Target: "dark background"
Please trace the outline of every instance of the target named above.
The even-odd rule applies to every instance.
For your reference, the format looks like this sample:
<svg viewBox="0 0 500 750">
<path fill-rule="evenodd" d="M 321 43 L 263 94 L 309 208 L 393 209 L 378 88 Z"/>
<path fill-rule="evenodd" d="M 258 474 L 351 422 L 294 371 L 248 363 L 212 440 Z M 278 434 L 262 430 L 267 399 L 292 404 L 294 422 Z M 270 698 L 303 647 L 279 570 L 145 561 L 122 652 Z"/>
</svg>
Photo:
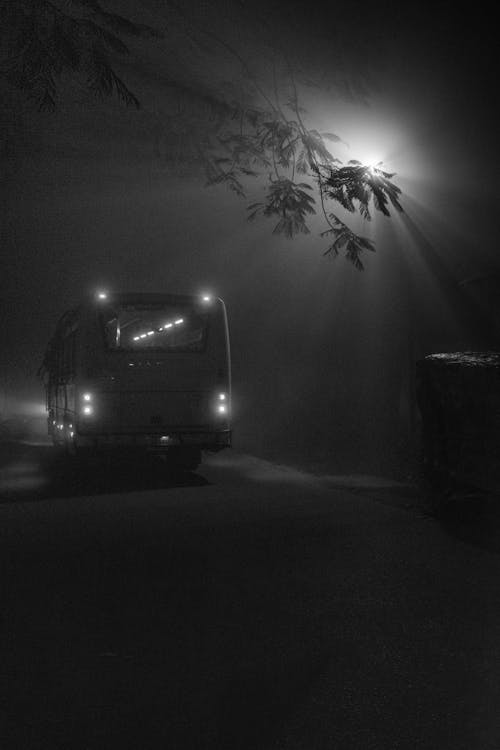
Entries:
<svg viewBox="0 0 500 750">
<path fill-rule="evenodd" d="M 34 376 L 58 316 L 98 285 L 117 290 L 192 292 L 209 289 L 226 299 L 229 313 L 233 352 L 235 446 L 261 455 L 324 465 L 340 470 L 401 474 L 410 471 L 418 417 L 414 410 L 413 367 L 415 359 L 430 352 L 498 346 L 494 323 L 497 292 L 496 207 L 498 110 L 493 19 L 482 9 L 461 11 L 452 2 L 429 5 L 342 3 L 181 3 L 196 32 L 202 25 L 229 40 L 264 79 L 268 75 L 261 51 L 261 29 L 298 60 L 322 86 L 302 89 L 309 125 L 338 133 L 351 147 L 338 146 L 339 158 L 382 159 L 403 191 L 405 215 L 388 218 L 377 215 L 369 226 L 352 216 L 352 225 L 375 240 L 378 253 L 367 258 L 362 274 L 342 259 L 325 259 L 320 219 L 311 221 L 311 235 L 290 241 L 273 235 L 267 221 L 247 224 L 245 205 L 264 188 L 262 180 L 250 188 L 248 201 L 236 199 L 225 187 L 206 188 L 196 165 L 178 166 L 171 159 L 176 139 L 162 139 L 162 121 L 172 113 L 170 80 L 181 80 L 195 90 L 224 91 L 241 75 L 241 68 L 220 49 L 197 53 L 188 48 L 174 8 L 158 1 L 130 2 L 104 2 L 104 6 L 137 20 L 172 30 L 166 41 L 132 44 L 133 55 L 119 63 L 121 72 L 143 104 L 138 112 L 113 100 L 97 101 L 69 81 L 62 83 L 61 102 L 54 113 L 40 112 L 25 96 L 4 86 L 2 266 L 0 280 L 1 329 L 0 412 L 41 411 L 44 392 Z M 344 74 L 366 86 L 368 101 L 346 96 L 340 80 Z M 483 274 L 488 281 L 463 287 L 459 282 Z"/>
</svg>

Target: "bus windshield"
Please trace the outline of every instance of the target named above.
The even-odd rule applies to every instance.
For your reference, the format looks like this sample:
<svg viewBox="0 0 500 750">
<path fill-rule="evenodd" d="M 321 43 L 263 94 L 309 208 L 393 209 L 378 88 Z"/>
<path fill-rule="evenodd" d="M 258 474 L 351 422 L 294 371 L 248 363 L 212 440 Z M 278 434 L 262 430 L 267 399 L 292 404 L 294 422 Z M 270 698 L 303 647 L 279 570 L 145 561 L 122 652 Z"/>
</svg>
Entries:
<svg viewBox="0 0 500 750">
<path fill-rule="evenodd" d="M 207 329 L 207 317 L 188 305 L 162 303 L 157 305 L 149 304 L 124 304 L 109 306 L 101 312 L 100 319 L 106 345 L 109 350 L 132 351 L 151 351 L 174 352 L 191 351 L 200 352 L 205 349 Z"/>
</svg>

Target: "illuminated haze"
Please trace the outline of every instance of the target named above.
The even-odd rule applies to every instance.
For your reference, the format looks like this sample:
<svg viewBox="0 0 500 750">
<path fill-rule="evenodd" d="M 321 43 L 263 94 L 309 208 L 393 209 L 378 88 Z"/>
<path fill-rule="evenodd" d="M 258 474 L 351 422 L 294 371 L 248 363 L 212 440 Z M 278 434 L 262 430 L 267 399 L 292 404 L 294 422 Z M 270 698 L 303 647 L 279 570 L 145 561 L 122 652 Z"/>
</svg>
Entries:
<svg viewBox="0 0 500 750">
<path fill-rule="evenodd" d="M 331 150 L 342 160 L 382 161 L 402 190 L 405 214 L 387 218 L 377 213 L 371 224 L 339 210 L 339 215 L 376 243 L 377 253 L 363 258 L 366 270 L 360 274 L 341 257 L 333 262 L 322 255 L 327 243 L 317 235 L 325 227 L 319 215 L 310 222 L 311 234 L 290 241 L 272 234 L 271 222 L 246 223 L 245 205 L 261 194 L 263 182 L 251 185 L 247 202 L 238 200 L 223 187 L 207 189 L 195 174 L 182 177 L 162 167 L 141 114 L 112 103 L 64 106 L 54 115 L 38 113 L 15 103 L 6 114 L 4 255 L 1 288 L 2 393 L 37 402 L 43 397 L 34 376 L 58 316 L 96 286 L 119 290 L 195 292 L 208 290 L 226 299 L 232 335 L 236 447 L 265 455 L 319 462 L 340 471 L 394 472 L 406 471 L 412 406 L 412 375 L 414 358 L 435 351 L 495 346 L 496 332 L 481 326 L 481 319 L 457 291 L 457 282 L 479 273 L 498 272 L 492 213 L 494 161 L 489 152 L 496 129 L 484 20 L 475 18 L 466 29 L 443 8 L 431 18 L 383 4 L 369 14 L 319 5 L 306 19 L 298 7 L 287 6 L 296 23 L 280 28 L 280 38 L 305 59 L 315 50 L 311 71 L 318 71 L 318 55 L 327 49 L 330 26 L 343 38 L 346 63 L 355 76 L 371 72 L 370 104 L 339 99 L 337 91 L 301 87 L 308 125 L 337 134 L 349 144 Z M 237 35 L 234 14 L 252 15 L 255 8 L 240 6 L 219 5 L 220 19 Z M 115 3 L 114 8 L 148 14 L 148 22 L 161 12 L 161 3 Z M 145 92 L 148 107 L 161 89 L 160 79 Z M 252 59 L 252 29 L 239 40 Z M 131 70 L 140 96 L 147 74 Z M 219 54 L 213 62 L 214 71 L 233 67 Z M 271 19 L 279 17 L 280 6 L 272 3 Z M 377 62 L 370 64 L 370 44 Z"/>
</svg>

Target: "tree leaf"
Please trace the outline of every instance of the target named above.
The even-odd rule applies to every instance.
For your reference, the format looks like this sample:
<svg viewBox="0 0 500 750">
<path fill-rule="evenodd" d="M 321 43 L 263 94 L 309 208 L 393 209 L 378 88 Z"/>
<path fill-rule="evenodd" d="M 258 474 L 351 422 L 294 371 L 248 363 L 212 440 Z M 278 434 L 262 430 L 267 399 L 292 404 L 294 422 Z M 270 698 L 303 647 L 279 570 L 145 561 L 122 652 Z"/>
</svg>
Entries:
<svg viewBox="0 0 500 750">
<path fill-rule="evenodd" d="M 336 134 L 322 132 L 321 135 L 322 137 L 332 141 L 335 142 L 341 142 L 342 140 L 339 136 L 335 135 Z"/>
</svg>

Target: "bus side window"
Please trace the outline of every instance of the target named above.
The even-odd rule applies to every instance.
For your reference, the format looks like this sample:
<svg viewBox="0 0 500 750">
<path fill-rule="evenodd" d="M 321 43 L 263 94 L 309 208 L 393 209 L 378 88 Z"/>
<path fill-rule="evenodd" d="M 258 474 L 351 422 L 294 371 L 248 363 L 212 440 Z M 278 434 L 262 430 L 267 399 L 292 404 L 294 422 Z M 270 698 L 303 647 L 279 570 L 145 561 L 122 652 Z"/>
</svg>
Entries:
<svg viewBox="0 0 500 750">
<path fill-rule="evenodd" d="M 73 378 L 76 374 L 76 331 L 72 331 L 70 338 L 70 364 L 71 374 Z"/>
<path fill-rule="evenodd" d="M 64 347 L 63 342 L 60 338 L 57 344 L 57 350 L 55 360 L 56 365 L 55 370 L 56 382 L 58 383 L 62 382 L 63 378 L 64 368 Z"/>
<path fill-rule="evenodd" d="M 73 377 L 75 368 L 74 364 L 75 344 L 75 333 L 72 331 L 65 340 L 65 370 L 64 374 L 66 379 Z"/>
<path fill-rule="evenodd" d="M 75 330 L 63 337 L 59 350 L 61 355 L 60 358 L 59 377 L 65 381 L 73 377 L 75 373 L 75 369 L 76 335 Z"/>
</svg>

